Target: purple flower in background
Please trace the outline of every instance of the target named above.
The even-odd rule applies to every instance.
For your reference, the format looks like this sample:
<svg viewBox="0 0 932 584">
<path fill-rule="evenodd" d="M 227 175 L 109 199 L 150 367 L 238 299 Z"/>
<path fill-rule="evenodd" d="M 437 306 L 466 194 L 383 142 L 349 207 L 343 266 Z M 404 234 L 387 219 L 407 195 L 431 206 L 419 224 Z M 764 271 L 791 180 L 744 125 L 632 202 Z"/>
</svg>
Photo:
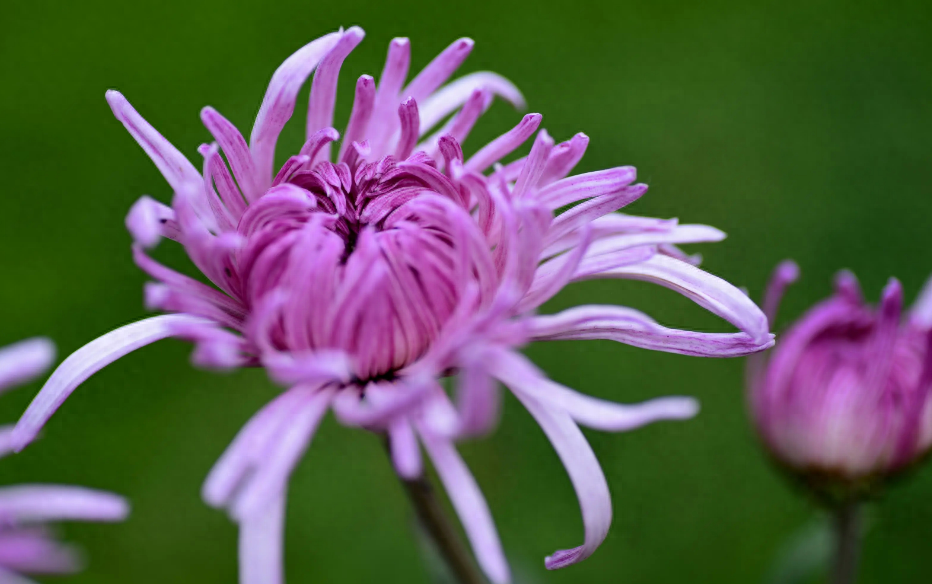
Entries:
<svg viewBox="0 0 932 584">
<path fill-rule="evenodd" d="M 228 509 L 241 526 L 241 581 L 280 583 L 284 499 L 288 479 L 326 411 L 332 409 L 340 422 L 387 434 L 395 469 L 406 480 L 421 475 L 423 445 L 460 517 L 479 564 L 494 583 L 509 581 L 509 570 L 488 508 L 476 483 L 454 447 L 454 440 L 487 432 L 497 423 L 500 382 L 508 387 L 538 421 L 564 463 L 579 497 L 585 531 L 584 544 L 547 557 L 547 568 L 560 568 L 587 558 L 605 538 L 611 519 L 611 502 L 604 474 L 578 425 L 621 432 L 658 420 L 690 418 L 698 409 L 691 397 L 662 398 L 635 405 L 620 405 L 582 395 L 551 381 L 515 348 L 534 340 L 609 339 L 645 348 L 699 356 L 728 357 L 761 351 L 773 344 L 764 315 L 739 289 L 701 270 L 675 244 L 722 240 L 724 234 L 714 228 L 615 213 L 648 190 L 627 166 L 568 177 L 589 142 L 583 133 L 555 146 L 537 114 L 526 115 L 518 125 L 465 158 L 460 145 L 496 95 L 522 108 L 524 99 L 512 84 L 496 74 L 479 71 L 446 83 L 473 48 L 469 39 L 455 41 L 408 83 L 409 40 L 394 39 L 378 84 L 367 74 L 358 79 L 351 114 L 342 137 L 332 126 L 340 64 L 364 37 L 356 27 L 317 38 L 285 61 L 273 75 L 248 141 L 212 107 L 200 115 L 216 142 L 200 146 L 204 168 L 200 172 L 113 90 L 106 95 L 115 114 L 158 167 L 175 193 L 171 208 L 144 196 L 127 216 L 136 263 L 157 282 L 146 286 L 147 306 L 173 314 L 154 317 L 110 332 L 76 352 L 55 372 L 15 429 L 16 446 L 23 447 L 76 387 L 97 370 L 133 350 L 171 335 L 195 342 L 194 363 L 212 368 L 265 367 L 272 379 L 289 388 L 250 420 L 211 472 L 202 493 L 210 504 Z M 734 333 L 703 333 L 665 328 L 641 312 L 618 306 L 583 306 L 541 317 L 534 310 L 571 282 L 598 278 L 642 279 L 676 290 L 741 329 Z M 276 171 L 274 156 L 278 135 L 293 112 L 300 88 L 313 71 L 305 145 Z M 164 237 L 178 241 L 213 287 L 157 264 L 143 251 Z M 505 164 L 500 162 L 536 134 L 529 155 Z M 437 380 L 450 376 L 456 377 L 452 399 Z"/>
<path fill-rule="evenodd" d="M 749 360 L 750 404 L 760 436 L 773 456 L 783 465 L 805 477 L 812 486 L 829 488 L 828 494 L 849 497 L 880 479 L 904 468 L 929 451 L 932 442 L 932 354 L 929 350 L 932 332 L 932 281 L 906 318 L 901 318 L 903 300 L 901 285 L 894 279 L 885 287 L 877 310 L 865 304 L 855 277 L 847 271 L 836 276 L 834 296 L 815 306 L 784 334 L 778 346 L 768 356 L 758 355 Z M 798 267 L 790 261 L 777 266 L 767 291 L 763 308 L 772 322 L 785 287 L 798 277 Z"/>
<path fill-rule="evenodd" d="M 0 581 L 4 584 L 27 584 L 31 581 L 18 574 L 23 573 L 49 574 L 74 572 L 81 567 L 81 557 L 74 548 L 57 542 L 45 523 L 58 520 L 117 521 L 124 519 L 128 513 L 128 505 L 122 498 L 112 494 L 76 487 L 48 485 L 15 485 L 0 487 Z M 0 393 L 32 379 L 44 371 L 53 361 L 55 352 L 53 344 L 45 339 L 37 338 L 28 340 L 0 349 Z M 12 426 L 0 427 L 0 457 L 11 452 Z"/>
</svg>

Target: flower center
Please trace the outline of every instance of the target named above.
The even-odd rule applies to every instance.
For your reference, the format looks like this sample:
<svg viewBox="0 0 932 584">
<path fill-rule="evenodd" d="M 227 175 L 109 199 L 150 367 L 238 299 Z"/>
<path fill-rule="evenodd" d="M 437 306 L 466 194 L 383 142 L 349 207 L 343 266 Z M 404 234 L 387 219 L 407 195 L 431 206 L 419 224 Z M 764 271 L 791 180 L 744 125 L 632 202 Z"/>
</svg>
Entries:
<svg viewBox="0 0 932 584">
<path fill-rule="evenodd" d="M 325 162 L 287 177 L 248 207 L 236 229 L 245 240 L 235 259 L 241 298 L 255 316 L 273 313 L 259 335 L 278 350 L 296 352 L 337 348 L 353 355 L 361 379 L 383 376 L 406 366 L 424 353 L 450 316 L 462 291 L 458 286 L 456 245 L 450 213 L 466 214 L 430 183 L 441 174 L 430 164 L 411 159 L 399 164 L 391 156 L 374 163 L 360 165 L 353 176 L 348 165 Z"/>
</svg>

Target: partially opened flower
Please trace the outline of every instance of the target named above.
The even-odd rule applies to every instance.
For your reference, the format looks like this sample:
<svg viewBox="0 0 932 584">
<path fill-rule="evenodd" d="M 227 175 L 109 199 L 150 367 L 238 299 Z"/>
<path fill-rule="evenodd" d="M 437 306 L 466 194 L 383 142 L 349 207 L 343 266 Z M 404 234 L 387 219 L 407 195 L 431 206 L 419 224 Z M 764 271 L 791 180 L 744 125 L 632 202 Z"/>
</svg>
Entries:
<svg viewBox="0 0 932 584">
<path fill-rule="evenodd" d="M 902 317 L 903 294 L 899 282 L 892 279 L 883 292 L 878 309 L 866 305 L 854 275 L 842 271 L 836 278 L 834 295 L 811 309 L 785 333 L 779 345 L 768 356 L 756 355 L 750 362 L 750 402 L 757 429 L 768 450 L 779 463 L 802 477 L 824 497 L 858 498 L 881 481 L 914 463 L 932 448 L 932 337 L 932 284 L 906 317 Z M 783 290 L 798 276 L 798 268 L 791 262 L 784 262 L 774 271 L 764 304 L 769 318 L 774 318 Z"/>
<path fill-rule="evenodd" d="M 764 315 L 741 291 L 700 269 L 675 244 L 721 240 L 725 235 L 713 228 L 615 213 L 647 190 L 629 166 L 568 177 L 589 143 L 583 133 L 557 145 L 540 127 L 541 115 L 529 114 L 515 127 L 465 158 L 461 145 L 495 96 L 523 107 L 523 98 L 510 81 L 483 71 L 446 83 L 473 48 L 470 39 L 457 40 L 406 84 L 410 56 L 408 39 L 393 40 L 378 84 L 367 74 L 358 79 L 352 111 L 342 136 L 332 127 L 338 73 L 344 60 L 364 36 L 356 27 L 316 39 L 286 60 L 274 74 L 247 142 L 232 124 L 208 106 L 200 116 L 216 142 L 200 146 L 204 169 L 200 172 L 113 90 L 106 95 L 113 111 L 162 172 L 175 194 L 170 207 L 143 196 L 127 216 L 136 263 L 158 282 L 146 287 L 147 306 L 175 314 L 154 317 L 113 331 L 78 351 L 54 374 L 19 423 L 14 439 L 23 447 L 78 384 L 105 365 L 146 344 L 173 335 L 195 342 L 194 363 L 214 368 L 265 367 L 272 379 L 288 388 L 248 423 L 209 475 L 202 494 L 210 504 L 228 509 L 241 525 L 241 567 L 243 582 L 279 582 L 283 503 L 288 478 L 325 412 L 332 408 L 340 422 L 387 434 L 397 474 L 406 479 L 421 476 L 423 445 L 460 516 L 478 562 L 493 582 L 507 582 L 510 574 L 486 502 L 453 445 L 456 439 L 486 432 L 497 422 L 499 381 L 508 387 L 538 421 L 565 465 L 578 494 L 585 528 L 584 544 L 548 556 L 546 567 L 559 568 L 587 558 L 605 538 L 611 519 L 611 503 L 604 475 L 577 424 L 610 431 L 628 430 L 656 420 L 690 418 L 698 409 L 692 398 L 664 398 L 637 405 L 620 405 L 584 396 L 551 381 L 515 349 L 534 340 L 609 339 L 646 348 L 699 356 L 738 357 L 772 345 Z M 596 278 L 639 279 L 675 289 L 736 326 L 741 332 L 709 334 L 666 328 L 639 311 L 617 306 L 580 306 L 555 315 L 537 316 L 535 310 L 569 283 Z M 293 112 L 299 90 L 313 70 L 305 145 L 275 170 L 274 155 L 279 133 Z M 165 237 L 179 241 L 212 286 L 190 279 L 155 262 L 143 251 Z M 529 155 L 505 164 L 500 162 L 536 134 Z M 447 395 L 438 379 L 456 376 L 454 396 Z"/>
<path fill-rule="evenodd" d="M 29 580 L 19 574 L 43 574 L 72 572 L 80 568 L 81 559 L 76 549 L 56 541 L 53 533 L 44 525 L 51 521 L 71 520 L 92 521 L 120 521 L 128 514 L 128 506 L 122 498 L 111 494 L 78 487 L 31 484 L 0 487 L 0 582 L 7 584 L 28 584 Z M 54 346 L 46 339 L 37 338 L 25 341 L 0 349 L 0 393 L 35 377 L 46 369 L 54 359 Z M 0 457 L 11 452 L 12 426 L 2 426 L 0 430 Z"/>
</svg>

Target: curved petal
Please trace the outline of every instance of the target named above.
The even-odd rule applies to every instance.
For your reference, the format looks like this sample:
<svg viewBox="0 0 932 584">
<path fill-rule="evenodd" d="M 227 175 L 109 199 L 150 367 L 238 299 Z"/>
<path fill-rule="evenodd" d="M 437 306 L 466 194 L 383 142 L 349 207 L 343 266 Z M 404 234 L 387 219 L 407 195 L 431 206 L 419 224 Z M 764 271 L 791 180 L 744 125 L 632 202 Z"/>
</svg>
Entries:
<svg viewBox="0 0 932 584">
<path fill-rule="evenodd" d="M 584 544 L 571 549 L 557 551 L 545 559 L 546 569 L 559 569 L 578 562 L 590 556 L 606 538 L 612 519 L 612 504 L 606 480 L 596 457 L 581 431 L 568 414 L 555 407 L 548 406 L 524 393 L 518 391 L 515 396 L 522 402 L 544 431 L 564 465 L 578 497 L 584 526 Z"/>
<path fill-rule="evenodd" d="M 425 448 L 461 521 L 479 565 L 493 584 L 507 584 L 510 580 L 510 571 L 488 506 L 473 476 L 451 442 L 447 439 L 438 437 L 420 427 L 419 432 Z"/>
<path fill-rule="evenodd" d="M 257 514 L 240 522 L 239 544 L 240 584 L 280 584 L 284 583 L 283 572 L 283 549 L 285 498 L 284 494 Z"/>
<path fill-rule="evenodd" d="M 298 92 L 305 81 L 318 64 L 341 38 L 343 32 L 334 32 L 315 40 L 303 47 L 283 62 L 273 75 L 259 111 L 250 136 L 250 145 L 260 186 L 263 190 L 268 187 L 273 175 L 274 153 L 277 140 L 285 124 L 293 114 Z"/>
<path fill-rule="evenodd" d="M 33 440 L 43 425 L 79 385 L 99 370 L 136 349 L 176 334 L 176 326 L 208 322 L 204 319 L 182 314 L 157 316 L 125 326 L 110 332 L 89 343 L 65 359 L 53 373 L 17 423 L 13 436 L 13 446 L 17 452 Z"/>
<path fill-rule="evenodd" d="M 0 348 L 0 393 L 10 388 L 33 379 L 47 369 L 55 359 L 56 350 L 54 344 L 47 338 L 33 338 Z"/>
<path fill-rule="evenodd" d="M 306 395 L 298 391 L 286 391 L 267 404 L 246 423 L 212 468 L 202 488 L 202 498 L 210 505 L 216 507 L 225 507 L 231 502 L 242 483 L 256 465 L 260 464 L 273 443 L 284 422 L 289 418 Z"/>
<path fill-rule="evenodd" d="M 445 117 L 467 102 L 474 92 L 482 90 L 501 97 L 508 101 L 518 109 L 524 109 L 526 105 L 524 98 L 515 85 L 500 75 L 490 72 L 476 72 L 464 76 L 448 84 L 437 91 L 426 100 L 421 108 L 420 127 L 419 135 L 423 135 L 432 128 Z"/>
<path fill-rule="evenodd" d="M 242 520 L 262 511 L 277 499 L 284 496 L 290 476 L 301 457 L 308 447 L 332 400 L 333 390 L 309 391 L 288 420 L 287 426 L 281 429 L 271 449 L 262 457 L 249 481 L 236 496 L 231 509 L 232 517 Z"/>
<path fill-rule="evenodd" d="M 21 523 L 32 523 L 63 520 L 97 521 L 106 522 L 120 521 L 126 518 L 129 512 L 129 505 L 125 499 L 115 494 L 79 487 L 51 485 L 17 485 L 9 487 L 0 488 L 0 516 L 6 520 Z"/>
<path fill-rule="evenodd" d="M 43 529 L 4 529 L 0 534 L 0 566 L 20 572 L 47 574 L 64 574 L 73 573 L 80 570 L 83 564 L 81 555 L 78 550 L 71 546 L 57 542 Z M 8 577 L 6 572 L 0 570 L 0 581 L 4 584 L 17 584 L 28 581 Z"/>
<path fill-rule="evenodd" d="M 110 89 L 106 94 L 106 98 L 116 118 L 120 121 L 155 164 L 173 190 L 178 192 L 186 184 L 202 184 L 201 173 L 167 140 L 156 130 L 135 110 L 121 93 Z"/>
<path fill-rule="evenodd" d="M 535 316 L 530 321 L 530 333 L 533 340 L 583 340 L 601 339 L 610 340 L 652 350 L 657 350 L 693 356 L 716 357 L 729 357 L 742 356 L 762 351 L 773 345 L 772 335 L 763 342 L 755 342 L 747 333 L 706 333 L 666 328 L 641 312 L 632 309 L 616 306 L 589 305 L 572 308 L 554 315 Z"/>
<path fill-rule="evenodd" d="M 510 351 L 498 350 L 491 353 L 488 360 L 489 371 L 511 389 L 520 400 L 523 395 L 547 408 L 569 415 L 574 421 L 591 428 L 609 431 L 628 431 L 657 421 L 687 419 L 693 417 L 699 410 L 697 400 L 687 397 L 671 397 L 659 398 L 633 405 L 619 404 L 596 398 L 574 391 L 550 380 L 525 357 Z"/>
<path fill-rule="evenodd" d="M 391 423 L 388 429 L 390 448 L 394 468 L 400 477 L 406 480 L 413 480 L 422 475 L 422 461 L 418 443 L 415 433 L 411 425 L 406 419 L 399 417 Z"/>
<path fill-rule="evenodd" d="M 684 262 L 659 254 L 641 263 L 619 267 L 590 276 L 590 278 L 614 277 L 647 281 L 661 285 L 680 293 L 749 334 L 757 342 L 766 342 L 769 332 L 767 318 L 761 310 L 740 290 L 724 280 Z"/>
</svg>

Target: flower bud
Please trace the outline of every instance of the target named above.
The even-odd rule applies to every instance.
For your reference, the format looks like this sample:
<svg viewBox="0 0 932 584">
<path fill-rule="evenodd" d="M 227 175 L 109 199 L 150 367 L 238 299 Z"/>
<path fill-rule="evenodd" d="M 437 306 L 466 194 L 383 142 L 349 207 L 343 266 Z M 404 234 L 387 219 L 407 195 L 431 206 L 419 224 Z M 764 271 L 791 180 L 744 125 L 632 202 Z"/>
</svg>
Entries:
<svg viewBox="0 0 932 584">
<path fill-rule="evenodd" d="M 917 462 L 932 447 L 932 353 L 928 349 L 932 333 L 923 316 L 932 304 L 932 294 L 925 293 L 906 318 L 901 318 L 903 299 L 901 284 L 893 278 L 883 291 L 879 306 L 874 309 L 864 302 L 854 275 L 842 271 L 836 278 L 834 296 L 814 306 L 785 333 L 770 353 L 753 356 L 749 363 L 749 399 L 752 416 L 758 432 L 768 451 L 783 467 L 800 476 L 820 495 L 851 497 L 864 494 L 886 478 Z M 798 267 L 786 261 L 775 269 L 763 305 L 772 325 L 783 289 L 798 276 Z"/>
</svg>

